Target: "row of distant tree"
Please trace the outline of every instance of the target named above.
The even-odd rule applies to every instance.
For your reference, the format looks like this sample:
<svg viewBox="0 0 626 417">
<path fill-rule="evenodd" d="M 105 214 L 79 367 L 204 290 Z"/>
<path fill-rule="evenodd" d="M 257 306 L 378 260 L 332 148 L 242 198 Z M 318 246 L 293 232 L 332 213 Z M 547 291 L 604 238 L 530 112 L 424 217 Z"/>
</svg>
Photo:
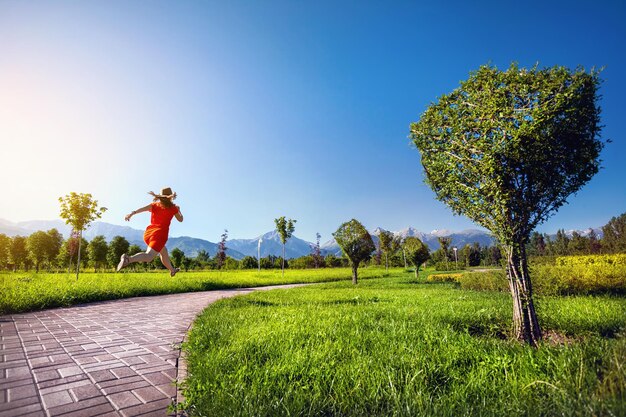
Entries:
<svg viewBox="0 0 626 417">
<path fill-rule="evenodd" d="M 79 244 L 77 236 L 66 239 L 55 229 L 38 231 L 27 237 L 17 236 L 12 238 L 0 233 L 0 267 L 4 269 L 44 270 L 62 270 L 76 263 Z M 533 233 L 526 249 L 529 256 L 560 256 L 626 252 L 626 213 L 611 219 L 602 229 L 602 238 L 598 237 L 593 230 L 584 236 L 574 231 L 570 237 L 562 229 L 552 238 L 545 234 Z M 428 263 L 442 270 L 476 266 L 492 266 L 501 264 L 502 254 L 498 246 L 482 246 L 476 243 L 453 250 L 450 238 L 439 238 L 440 248 L 430 253 Z M 253 269 L 260 267 L 256 257 L 247 256 L 240 260 L 226 256 L 227 234 L 226 230 L 218 246 L 218 252 L 212 256 L 205 250 L 199 251 L 195 257 L 189 257 L 178 248 L 173 249 L 170 254 L 173 264 L 185 270 L 220 269 Z M 116 236 L 108 243 L 103 236 L 97 236 L 89 242 L 82 238 L 81 251 L 81 266 L 102 270 L 114 268 L 123 253 L 134 254 L 144 251 L 139 246 L 130 244 L 124 237 Z M 384 230 L 379 237 L 380 244 L 369 258 L 363 260 L 361 265 L 379 265 L 393 267 L 406 267 L 412 264 L 407 259 L 403 240 Z M 347 257 L 321 254 L 318 237 L 318 243 L 312 246 L 310 255 L 284 260 L 284 267 L 293 269 L 347 267 L 350 263 Z M 283 267 L 283 257 L 270 255 L 261 259 L 260 269 L 279 269 Z M 132 265 L 137 270 L 163 268 L 158 257 L 153 263 Z"/>
<path fill-rule="evenodd" d="M 532 234 L 526 250 L 529 256 L 557 256 L 601 254 L 622 253 L 626 252 L 626 212 L 618 216 L 612 218 L 606 225 L 602 227 L 602 236 L 600 239 L 592 228 L 589 233 L 584 236 L 575 231 L 569 237 L 564 230 L 559 230 L 553 239 L 546 235 L 535 232 Z"/>
</svg>

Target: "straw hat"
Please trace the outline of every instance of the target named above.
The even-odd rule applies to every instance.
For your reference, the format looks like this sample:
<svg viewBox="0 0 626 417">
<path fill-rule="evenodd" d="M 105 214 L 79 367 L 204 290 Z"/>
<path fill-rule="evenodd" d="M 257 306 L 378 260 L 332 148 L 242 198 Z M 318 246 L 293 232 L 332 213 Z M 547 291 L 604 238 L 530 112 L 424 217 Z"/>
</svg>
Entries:
<svg viewBox="0 0 626 417">
<path fill-rule="evenodd" d="M 148 193 L 156 198 L 161 199 L 168 199 L 172 200 L 176 198 L 176 193 L 172 191 L 170 187 L 165 187 L 167 188 L 162 188 L 160 194 L 156 194 L 152 191 Z"/>
</svg>

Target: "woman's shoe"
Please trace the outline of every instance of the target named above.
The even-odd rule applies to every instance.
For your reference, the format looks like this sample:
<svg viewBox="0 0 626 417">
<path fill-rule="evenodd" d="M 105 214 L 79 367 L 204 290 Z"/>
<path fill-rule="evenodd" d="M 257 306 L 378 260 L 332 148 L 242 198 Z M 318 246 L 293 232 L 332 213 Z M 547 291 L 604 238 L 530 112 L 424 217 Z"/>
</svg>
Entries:
<svg viewBox="0 0 626 417">
<path fill-rule="evenodd" d="M 122 269 L 126 267 L 130 263 L 129 258 L 127 254 L 122 254 L 116 270 L 118 272 Z"/>
</svg>

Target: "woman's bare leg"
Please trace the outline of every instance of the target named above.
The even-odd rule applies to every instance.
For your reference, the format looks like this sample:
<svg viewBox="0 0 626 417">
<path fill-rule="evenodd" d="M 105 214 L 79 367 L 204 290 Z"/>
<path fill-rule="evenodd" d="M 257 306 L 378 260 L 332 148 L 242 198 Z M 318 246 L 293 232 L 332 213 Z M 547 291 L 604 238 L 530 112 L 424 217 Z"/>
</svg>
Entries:
<svg viewBox="0 0 626 417">
<path fill-rule="evenodd" d="M 146 252 L 139 253 L 129 257 L 129 265 L 130 263 L 141 262 L 150 262 L 156 257 L 157 253 L 155 250 L 150 247 L 148 247 L 146 251 Z"/>
<path fill-rule="evenodd" d="M 173 267 L 170 260 L 167 249 L 165 246 L 159 253 L 162 264 L 170 271 L 171 276 L 174 276 L 178 271 L 178 269 Z"/>
</svg>

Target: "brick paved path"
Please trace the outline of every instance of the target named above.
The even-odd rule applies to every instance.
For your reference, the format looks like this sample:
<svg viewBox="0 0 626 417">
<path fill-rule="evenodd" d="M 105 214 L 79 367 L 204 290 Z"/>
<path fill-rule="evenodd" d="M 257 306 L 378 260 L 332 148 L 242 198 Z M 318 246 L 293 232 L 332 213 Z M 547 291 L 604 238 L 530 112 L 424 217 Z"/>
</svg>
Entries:
<svg viewBox="0 0 626 417">
<path fill-rule="evenodd" d="M 288 288 L 296 285 L 287 285 L 254 289 L 225 290 L 146 297 L 110 301 L 8 316 L 0 316 L 0 417 L 35 416 L 167 416 L 167 407 L 175 401 L 179 347 L 192 321 L 208 304 L 222 298 L 273 288 Z"/>
</svg>

